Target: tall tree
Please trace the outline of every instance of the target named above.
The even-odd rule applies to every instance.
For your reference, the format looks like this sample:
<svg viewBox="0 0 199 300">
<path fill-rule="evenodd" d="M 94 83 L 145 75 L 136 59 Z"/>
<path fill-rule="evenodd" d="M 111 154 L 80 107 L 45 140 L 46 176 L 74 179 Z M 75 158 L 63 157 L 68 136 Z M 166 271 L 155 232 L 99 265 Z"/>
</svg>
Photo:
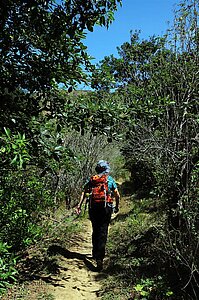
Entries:
<svg viewBox="0 0 199 300">
<path fill-rule="evenodd" d="M 51 90 L 60 84 L 64 85 L 71 90 L 71 87 L 77 82 L 86 81 L 86 76 L 82 69 L 89 71 L 91 67 L 86 47 L 83 42 L 87 30 L 93 31 L 95 23 L 104 26 L 108 26 L 113 19 L 113 13 L 117 8 L 117 3 L 121 3 L 121 0 L 86 1 L 78 0 L 74 1 L 70 0 L 64 0 L 58 1 L 50 0 L 12 1 L 14 0 L 5 1 L 3 0 L 0 9 L 0 92 L 1 101 L 0 106 L 1 117 L 0 126 L 12 125 L 11 119 L 16 120 L 15 128 L 20 121 L 38 113 L 44 107 L 50 107 L 52 103 L 56 103 L 56 96 L 48 97 Z"/>
</svg>

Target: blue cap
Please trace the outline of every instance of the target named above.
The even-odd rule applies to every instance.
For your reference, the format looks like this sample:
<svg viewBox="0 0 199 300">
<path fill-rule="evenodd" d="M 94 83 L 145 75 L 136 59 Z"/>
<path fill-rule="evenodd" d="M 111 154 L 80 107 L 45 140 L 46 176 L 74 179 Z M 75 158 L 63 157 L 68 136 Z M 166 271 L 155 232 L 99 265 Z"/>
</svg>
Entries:
<svg viewBox="0 0 199 300">
<path fill-rule="evenodd" d="M 98 174 L 105 174 L 110 172 L 110 166 L 108 162 L 104 160 L 100 160 L 100 162 L 99 160 L 95 169 L 96 170 Z"/>
</svg>

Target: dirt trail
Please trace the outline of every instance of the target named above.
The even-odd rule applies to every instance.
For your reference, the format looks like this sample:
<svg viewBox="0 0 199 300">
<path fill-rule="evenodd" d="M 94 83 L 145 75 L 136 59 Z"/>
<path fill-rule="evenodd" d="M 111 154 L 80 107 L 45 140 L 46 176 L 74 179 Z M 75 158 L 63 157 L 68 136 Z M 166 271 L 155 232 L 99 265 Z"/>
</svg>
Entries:
<svg viewBox="0 0 199 300">
<path fill-rule="evenodd" d="M 54 281 L 54 285 L 48 285 L 48 292 L 54 296 L 56 300 L 91 300 L 100 299 L 99 293 L 101 289 L 101 286 L 99 280 L 100 274 L 96 270 L 95 266 L 95 262 L 91 260 L 91 225 L 89 220 L 85 220 L 83 224 L 82 236 L 80 240 L 78 240 L 77 244 L 68 250 L 62 249 L 54 249 L 61 254 L 61 259 L 59 263 L 60 267 L 60 274 L 56 276 L 53 276 Z"/>
</svg>

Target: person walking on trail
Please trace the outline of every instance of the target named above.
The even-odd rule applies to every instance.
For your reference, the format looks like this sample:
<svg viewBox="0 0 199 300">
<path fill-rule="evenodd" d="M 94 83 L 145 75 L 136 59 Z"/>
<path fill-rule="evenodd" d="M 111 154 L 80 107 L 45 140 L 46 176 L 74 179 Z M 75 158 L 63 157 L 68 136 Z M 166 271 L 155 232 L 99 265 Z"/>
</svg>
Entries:
<svg viewBox="0 0 199 300">
<path fill-rule="evenodd" d="M 93 176 L 92 175 L 84 187 L 77 209 L 81 212 L 81 207 L 83 203 L 85 198 L 87 198 L 89 193 L 89 217 L 91 221 L 92 225 L 92 257 L 96 260 L 97 266 L 97 270 L 99 271 L 103 269 L 103 260 L 105 256 L 105 248 L 107 239 L 108 231 L 108 227 L 111 219 L 111 215 L 113 211 L 113 199 L 115 199 L 115 204 L 114 211 L 116 214 L 119 210 L 119 206 L 120 196 L 115 180 L 109 175 L 110 171 L 110 166 L 108 162 L 101 159 L 97 164 L 95 169 L 97 174 Z"/>
</svg>

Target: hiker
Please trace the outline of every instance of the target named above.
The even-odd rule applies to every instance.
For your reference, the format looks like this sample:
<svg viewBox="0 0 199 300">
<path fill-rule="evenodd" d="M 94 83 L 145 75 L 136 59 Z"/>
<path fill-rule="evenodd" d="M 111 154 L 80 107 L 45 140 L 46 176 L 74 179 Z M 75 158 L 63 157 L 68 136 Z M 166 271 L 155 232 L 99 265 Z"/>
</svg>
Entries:
<svg viewBox="0 0 199 300">
<path fill-rule="evenodd" d="M 96 261 L 98 271 L 102 270 L 103 266 L 103 260 L 105 256 L 105 247 L 107 239 L 108 229 L 109 224 L 111 219 L 111 215 L 113 211 L 113 197 L 115 200 L 116 204 L 114 208 L 114 212 L 116 213 L 119 211 L 119 207 L 120 195 L 116 184 L 114 179 L 109 175 L 110 171 L 110 167 L 108 161 L 100 160 L 97 164 L 95 169 L 97 174 L 91 177 L 85 185 L 77 208 L 81 213 L 81 207 L 84 200 L 89 194 L 89 215 L 92 225 L 92 256 Z"/>
</svg>

